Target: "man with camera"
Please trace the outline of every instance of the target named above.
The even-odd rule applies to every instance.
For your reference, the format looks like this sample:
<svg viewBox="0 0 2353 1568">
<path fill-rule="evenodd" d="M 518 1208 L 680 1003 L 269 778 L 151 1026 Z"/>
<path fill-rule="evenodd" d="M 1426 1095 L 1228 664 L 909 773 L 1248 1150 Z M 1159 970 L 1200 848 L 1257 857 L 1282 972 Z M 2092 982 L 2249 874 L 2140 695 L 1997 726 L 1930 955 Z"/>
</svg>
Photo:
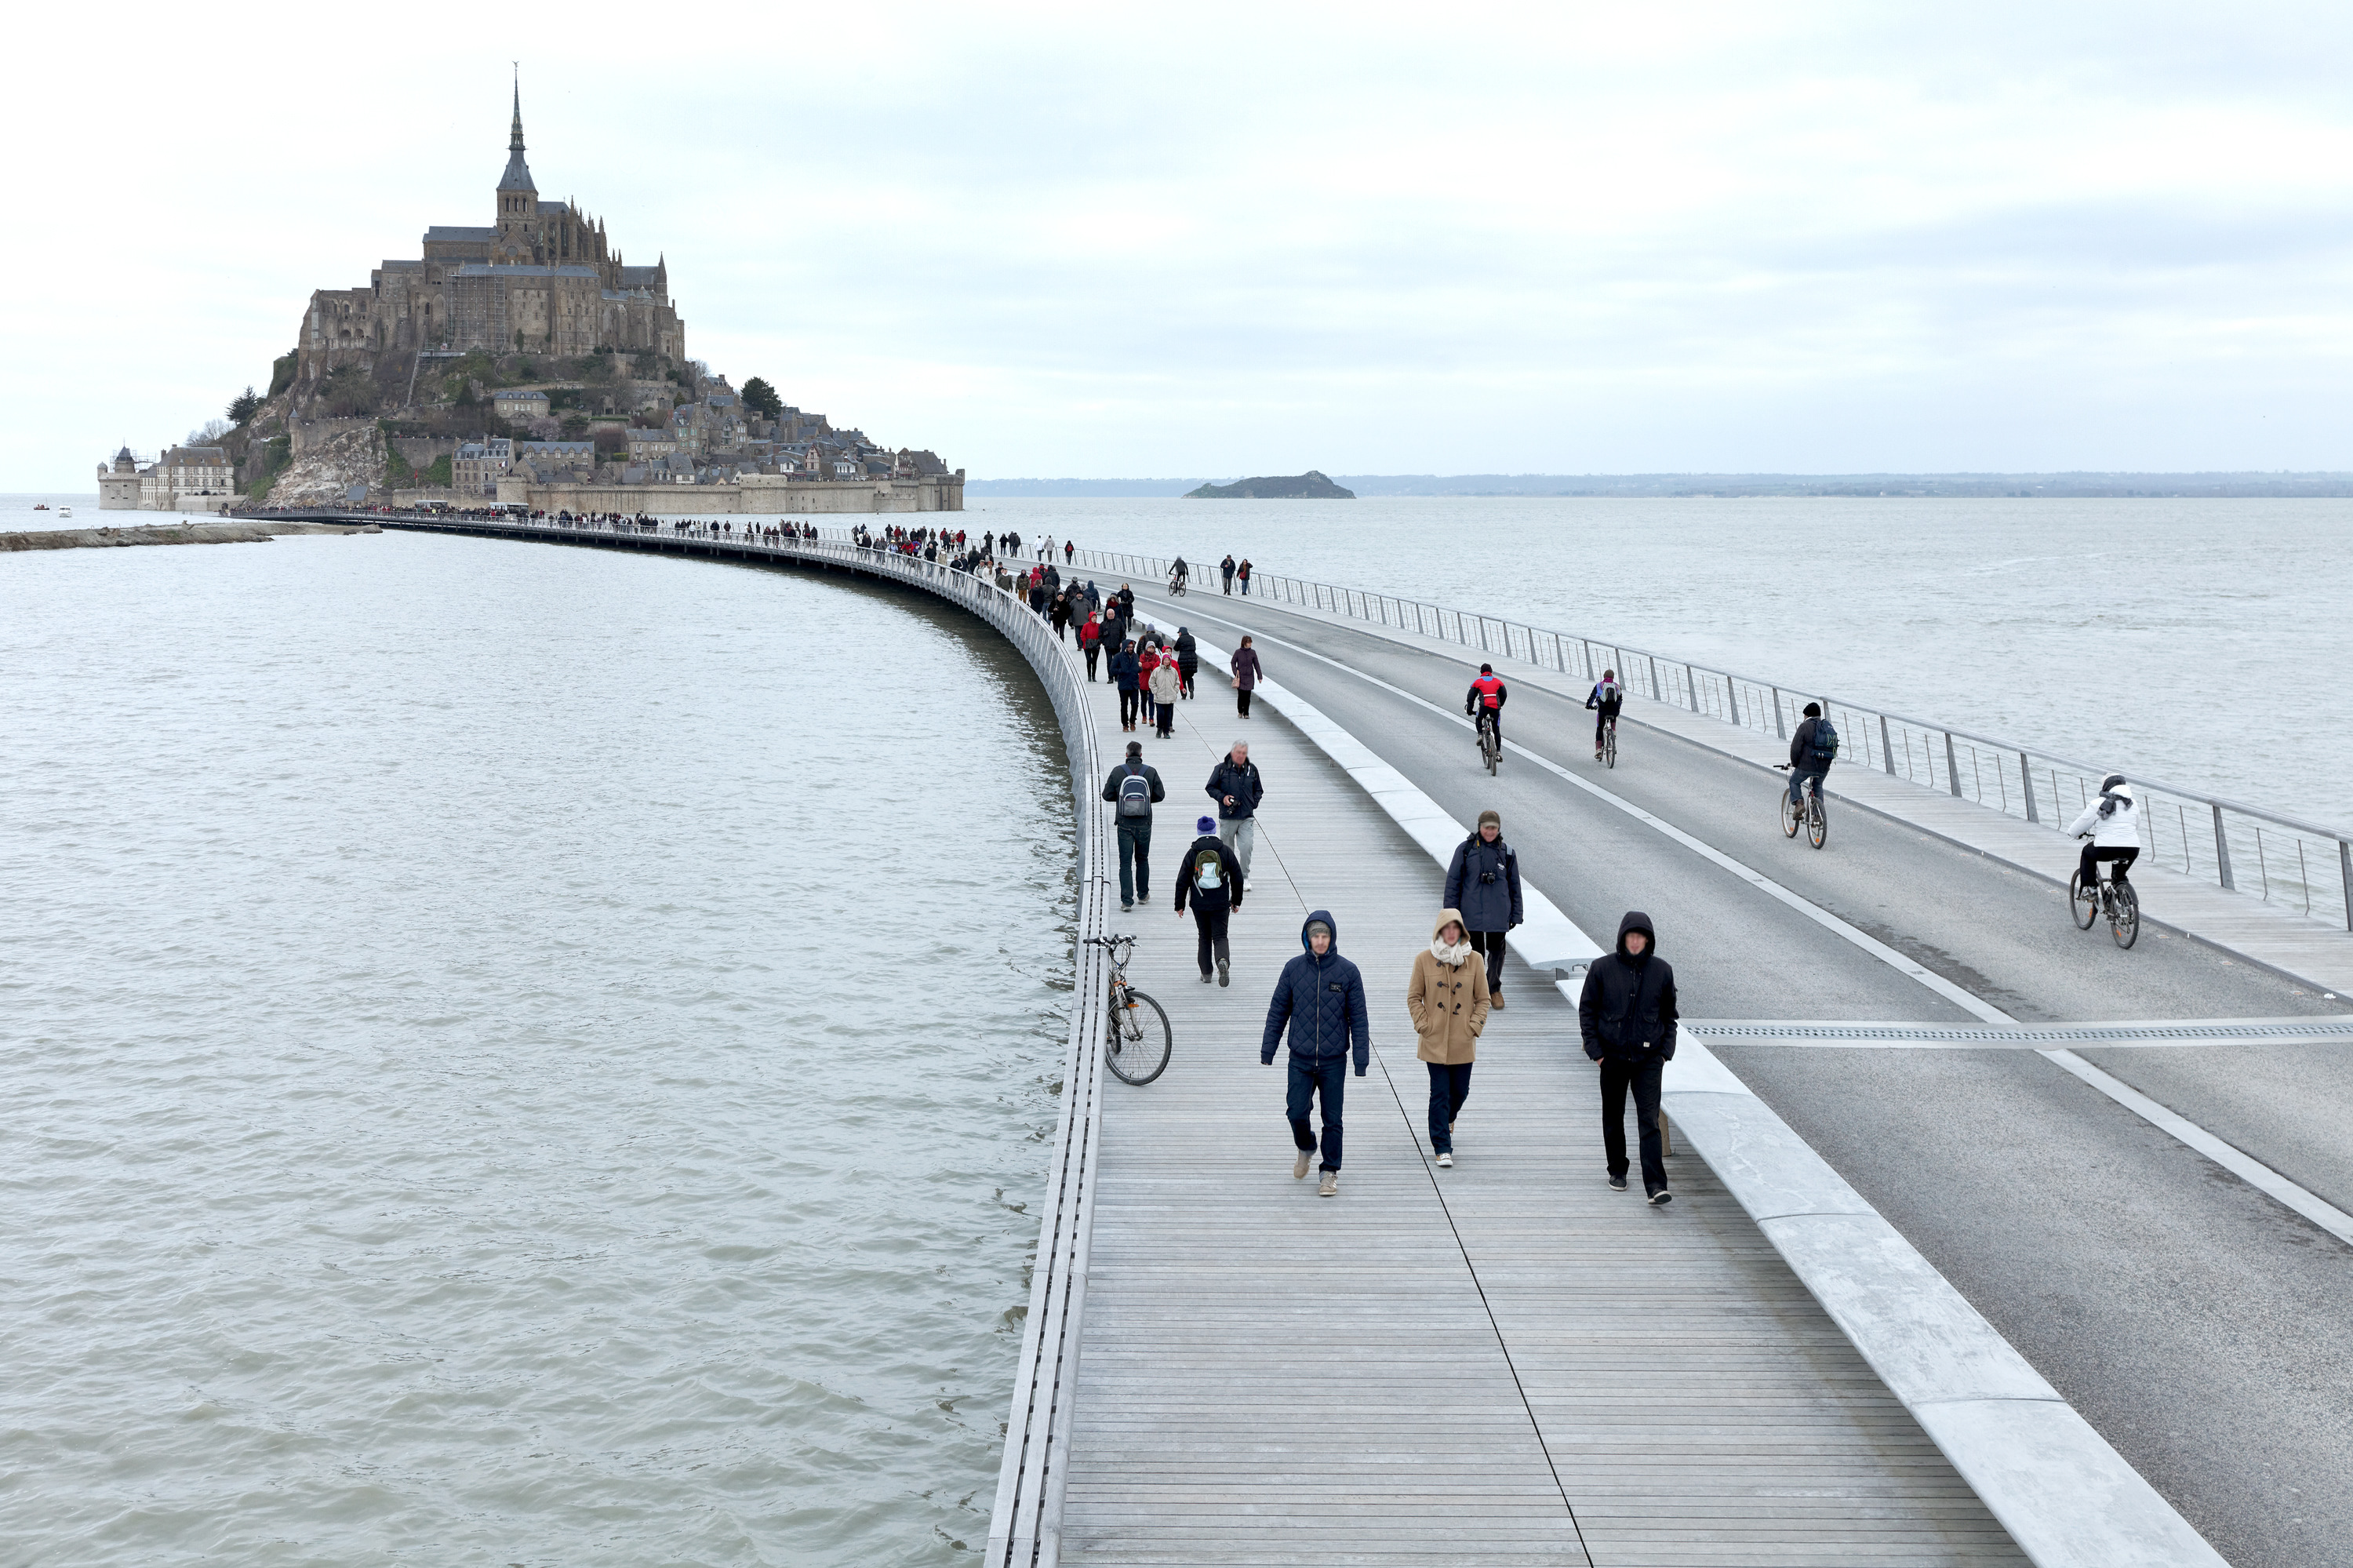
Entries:
<svg viewBox="0 0 2353 1568">
<path fill-rule="evenodd" d="M 1524 921 L 1524 907 L 1516 854 L 1501 838 L 1500 815 L 1492 810 L 1480 812 L 1476 831 L 1457 848 L 1448 872 L 1442 905 L 1461 913 L 1467 940 L 1482 956 L 1493 1009 L 1504 1007 L 1500 987 L 1507 931 Z"/>
</svg>

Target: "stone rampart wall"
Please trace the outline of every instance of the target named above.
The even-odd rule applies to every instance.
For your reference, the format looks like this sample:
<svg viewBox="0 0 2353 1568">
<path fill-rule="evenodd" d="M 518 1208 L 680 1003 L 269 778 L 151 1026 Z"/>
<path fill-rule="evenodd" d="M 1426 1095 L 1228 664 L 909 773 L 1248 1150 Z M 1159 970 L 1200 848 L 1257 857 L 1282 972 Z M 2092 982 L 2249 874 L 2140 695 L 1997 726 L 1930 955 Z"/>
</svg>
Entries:
<svg viewBox="0 0 2353 1568">
<path fill-rule="evenodd" d="M 914 480 L 635 486 L 542 485 L 511 478 L 500 481 L 498 500 L 522 503 L 544 512 L 673 515 L 899 514 L 963 510 L 962 480 L 948 476 Z"/>
</svg>

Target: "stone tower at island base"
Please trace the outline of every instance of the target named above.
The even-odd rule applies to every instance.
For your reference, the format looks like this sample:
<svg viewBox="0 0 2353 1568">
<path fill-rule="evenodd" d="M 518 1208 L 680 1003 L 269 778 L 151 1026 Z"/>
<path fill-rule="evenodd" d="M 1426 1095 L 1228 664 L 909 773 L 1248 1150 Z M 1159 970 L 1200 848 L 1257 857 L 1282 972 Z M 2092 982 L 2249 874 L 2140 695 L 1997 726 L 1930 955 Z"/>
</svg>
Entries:
<svg viewBox="0 0 2353 1568">
<path fill-rule="evenodd" d="M 296 381 L 314 381 L 342 363 L 371 368 L 379 354 L 427 351 L 581 355 L 599 349 L 654 353 L 676 361 L 685 358 L 683 325 L 669 295 L 666 261 L 630 267 L 610 242 L 603 220 L 592 220 L 573 202 L 542 200 L 527 163 L 518 85 L 513 106 L 508 160 L 494 192 L 491 225 L 428 227 L 416 260 L 385 260 L 365 288 L 316 291 L 304 318 L 298 345 Z"/>
</svg>

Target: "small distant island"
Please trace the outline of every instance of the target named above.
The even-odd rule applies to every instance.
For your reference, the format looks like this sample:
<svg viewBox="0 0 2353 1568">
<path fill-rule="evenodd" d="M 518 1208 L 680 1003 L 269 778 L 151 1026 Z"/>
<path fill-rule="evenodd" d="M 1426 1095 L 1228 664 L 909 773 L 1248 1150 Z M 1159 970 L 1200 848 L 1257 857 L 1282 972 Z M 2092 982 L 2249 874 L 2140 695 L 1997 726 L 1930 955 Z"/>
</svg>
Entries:
<svg viewBox="0 0 2353 1568">
<path fill-rule="evenodd" d="M 1354 493 L 1333 482 L 1326 475 L 1316 470 L 1296 476 L 1252 477 L 1225 486 L 1205 483 L 1185 494 L 1185 498 L 1216 498 L 1356 499 Z"/>
</svg>

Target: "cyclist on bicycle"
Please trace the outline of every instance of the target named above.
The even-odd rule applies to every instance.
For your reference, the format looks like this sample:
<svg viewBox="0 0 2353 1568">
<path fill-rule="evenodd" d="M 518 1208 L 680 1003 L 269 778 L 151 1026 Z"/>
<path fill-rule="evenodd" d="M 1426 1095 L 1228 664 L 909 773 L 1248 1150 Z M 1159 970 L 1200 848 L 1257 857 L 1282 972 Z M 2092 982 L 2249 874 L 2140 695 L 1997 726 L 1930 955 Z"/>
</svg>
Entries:
<svg viewBox="0 0 2353 1568">
<path fill-rule="evenodd" d="M 1173 562 L 1170 578 L 1170 588 L 1173 592 L 1182 591 L 1187 581 L 1189 574 L 1188 565 L 1180 556 Z"/>
<path fill-rule="evenodd" d="M 1803 780 L 1812 779 L 1816 799 L 1822 799 L 1827 773 L 1837 754 L 1840 742 L 1835 727 L 1825 718 L 1820 703 L 1808 703 L 1803 708 L 1803 720 L 1791 738 L 1788 756 L 1791 775 L 1788 796 L 1792 804 L 1800 803 Z"/>
<path fill-rule="evenodd" d="M 1622 705 L 1623 689 L 1617 681 L 1613 670 L 1605 670 L 1600 681 L 1595 684 L 1585 705 L 1588 710 L 1598 710 L 1595 737 L 1595 760 L 1601 760 L 1605 732 L 1609 724 L 1617 718 Z"/>
<path fill-rule="evenodd" d="M 2131 787 L 2122 775 L 2112 774 L 2102 781 L 2100 798 L 2086 808 L 2067 831 L 2073 836 L 2091 838 L 2082 853 L 2079 867 L 2081 885 L 2085 890 L 2096 890 L 2098 862 L 2114 863 L 2113 880 L 2124 881 L 2127 868 L 2137 858 L 2140 849 L 2137 803 Z"/>
<path fill-rule="evenodd" d="M 1508 694 L 1505 683 L 1493 673 L 1492 663 L 1482 663 L 1479 675 L 1472 683 L 1467 694 L 1464 713 L 1468 715 L 1475 715 L 1481 726 L 1492 726 L 1497 745 L 1501 747 L 1500 713 Z"/>
</svg>

